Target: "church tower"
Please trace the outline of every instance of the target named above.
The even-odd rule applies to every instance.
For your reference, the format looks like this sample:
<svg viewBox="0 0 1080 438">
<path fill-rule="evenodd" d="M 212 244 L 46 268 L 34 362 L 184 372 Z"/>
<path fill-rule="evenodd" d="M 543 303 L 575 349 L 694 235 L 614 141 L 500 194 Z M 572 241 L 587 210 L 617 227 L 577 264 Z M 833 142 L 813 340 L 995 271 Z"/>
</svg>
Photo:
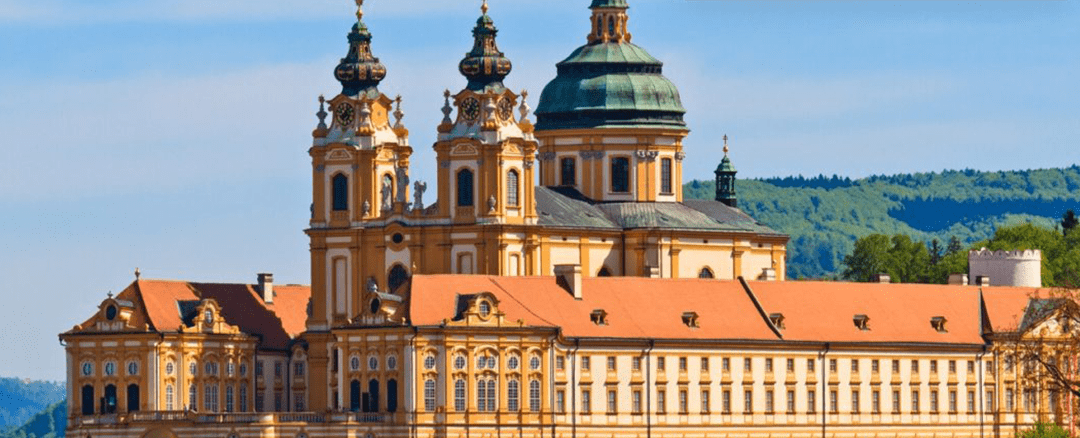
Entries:
<svg viewBox="0 0 1080 438">
<path fill-rule="evenodd" d="M 409 159 L 412 153 L 408 140 L 408 131 L 402 123 L 401 98 L 393 99 L 378 91 L 378 85 L 386 77 L 386 68 L 371 52 L 372 35 L 363 21 L 362 0 L 357 0 L 357 20 L 348 35 L 348 51 L 333 72 L 342 87 L 341 92 L 329 100 L 320 99 L 319 121 L 311 147 L 313 200 L 309 233 L 311 240 L 312 272 L 312 311 L 308 327 L 318 329 L 345 322 L 358 312 L 359 300 L 354 298 L 365 282 L 365 267 L 358 250 L 363 229 L 373 222 L 387 222 L 392 216 L 406 214 L 409 178 Z M 331 119 L 327 121 L 326 104 L 330 110 Z"/>
<path fill-rule="evenodd" d="M 512 63 L 496 46 L 497 32 L 485 1 L 481 8 L 482 13 L 473 30 L 474 46 L 459 64 L 459 71 L 467 80 L 466 87 L 455 94 L 445 91 L 444 118 L 438 128 L 438 138 L 434 146 L 438 162 L 438 215 L 457 224 L 488 223 L 522 225 L 536 223 L 533 157 L 537 148 L 532 125 L 527 118 L 529 109 L 525 101 L 528 93 L 515 94 L 501 82 L 511 71 Z M 515 108 L 521 115 L 515 118 Z"/>
<path fill-rule="evenodd" d="M 723 150 L 724 156 L 721 162 L 715 171 L 715 200 L 721 202 L 730 207 L 737 208 L 737 199 L 735 185 L 735 176 L 737 172 L 728 155 L 729 149 L 727 143 L 728 138 L 725 134 L 723 138 L 724 143 Z"/>
<path fill-rule="evenodd" d="M 543 90 L 537 110 L 536 135 L 540 143 L 541 185 L 570 187 L 597 201 L 649 201 L 678 202 L 682 200 L 682 140 L 689 133 L 683 120 L 684 111 L 677 88 L 661 74 L 663 64 L 631 41 L 626 0 L 592 0 L 591 30 L 586 43 L 557 65 L 557 76 Z"/>
</svg>

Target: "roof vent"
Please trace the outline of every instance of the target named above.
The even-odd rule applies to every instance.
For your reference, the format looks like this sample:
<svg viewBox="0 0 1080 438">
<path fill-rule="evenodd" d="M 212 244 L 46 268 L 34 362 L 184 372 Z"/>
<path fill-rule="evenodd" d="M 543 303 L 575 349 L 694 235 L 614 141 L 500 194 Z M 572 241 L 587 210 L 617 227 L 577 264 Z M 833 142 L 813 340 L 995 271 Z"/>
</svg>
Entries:
<svg viewBox="0 0 1080 438">
<path fill-rule="evenodd" d="M 885 273 L 874 274 L 872 282 L 881 283 L 890 283 L 891 281 L 891 276 Z"/>
<path fill-rule="evenodd" d="M 682 320 L 685 325 L 691 328 L 699 328 L 698 314 L 696 312 L 690 311 L 682 313 Z"/>
<path fill-rule="evenodd" d="M 930 322 L 932 327 L 939 333 L 946 333 L 948 332 L 946 327 L 947 321 L 944 316 L 936 316 L 932 317 Z"/>
<path fill-rule="evenodd" d="M 566 264 L 568 265 L 554 265 L 554 272 L 558 285 L 569 291 L 576 300 L 582 300 L 582 269 L 580 265 Z"/>
<path fill-rule="evenodd" d="M 867 331 L 870 330 L 868 325 L 869 321 L 869 317 L 864 314 L 856 314 L 853 318 L 853 322 L 856 328 L 863 331 Z"/>
<path fill-rule="evenodd" d="M 265 303 L 272 304 L 274 295 L 273 286 L 273 275 L 270 273 L 260 273 L 257 275 L 258 279 L 258 288 Z"/>
<path fill-rule="evenodd" d="M 607 312 L 602 309 L 595 309 L 590 313 L 590 318 L 593 323 L 597 325 L 608 325 L 607 316 Z"/>
<path fill-rule="evenodd" d="M 785 329 L 784 319 L 784 315 L 781 313 L 772 313 L 768 315 L 770 321 L 777 329 Z"/>
</svg>

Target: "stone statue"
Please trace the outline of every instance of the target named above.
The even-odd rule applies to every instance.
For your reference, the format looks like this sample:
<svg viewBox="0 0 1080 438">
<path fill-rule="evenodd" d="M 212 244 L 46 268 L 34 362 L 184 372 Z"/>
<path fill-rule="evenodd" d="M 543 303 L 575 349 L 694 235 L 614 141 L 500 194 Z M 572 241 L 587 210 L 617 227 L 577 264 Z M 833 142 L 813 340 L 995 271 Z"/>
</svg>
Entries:
<svg viewBox="0 0 1080 438">
<path fill-rule="evenodd" d="M 398 189 L 396 195 L 395 203 L 407 204 L 406 193 L 410 180 L 406 169 L 400 166 L 397 170 Z"/>
<path fill-rule="evenodd" d="M 416 181 L 414 184 L 414 195 L 415 199 L 414 208 L 420 210 L 424 210 L 423 195 L 426 190 L 427 186 L 426 182 L 420 181 Z"/>
<path fill-rule="evenodd" d="M 393 188 L 389 181 L 384 181 L 381 190 L 381 197 L 382 205 L 381 209 L 384 211 L 389 211 L 392 207 L 392 198 Z"/>
<path fill-rule="evenodd" d="M 369 277 L 366 287 L 369 293 L 377 293 L 378 291 L 378 287 L 377 283 L 375 279 L 371 277 Z"/>
</svg>

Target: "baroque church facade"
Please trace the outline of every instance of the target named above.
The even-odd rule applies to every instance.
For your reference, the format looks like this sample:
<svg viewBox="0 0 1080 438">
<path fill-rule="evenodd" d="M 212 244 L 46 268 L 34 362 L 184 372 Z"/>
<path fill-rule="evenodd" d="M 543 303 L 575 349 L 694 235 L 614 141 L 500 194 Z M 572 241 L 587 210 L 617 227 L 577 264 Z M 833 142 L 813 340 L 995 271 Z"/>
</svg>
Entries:
<svg viewBox="0 0 1080 438">
<path fill-rule="evenodd" d="M 1037 288 L 785 282 L 785 236 L 755 221 L 737 208 L 732 164 L 724 144 L 715 200 L 682 200 L 683 142 L 688 132 L 677 88 L 662 75 L 662 63 L 631 42 L 626 0 L 592 0 L 588 41 L 557 65 L 557 76 L 542 91 L 533 122 L 526 94 L 503 85 L 513 66 L 496 44 L 496 28 L 485 3 L 472 31 L 475 44 L 458 66 L 468 85 L 456 93 L 447 92 L 435 144 L 437 175 L 434 203 L 424 203 L 427 183 L 409 180 L 411 149 L 399 98 L 392 99 L 377 89 L 389 70 L 372 54 L 372 37 L 359 8 L 346 55 L 333 72 L 343 89 L 331 99 L 322 99 L 309 153 L 312 165 L 311 286 L 275 285 L 271 274 L 260 274 L 256 284 L 219 284 L 137 278 L 124 291 L 103 301 L 91 318 L 59 336 L 67 351 L 69 436 L 93 438 L 262 437 L 313 438 L 347 437 L 792 436 L 927 436 L 943 431 L 950 436 L 1007 436 L 1037 420 L 1061 416 L 1062 398 L 1042 386 L 1030 386 L 999 340 L 1054 323 L 1044 312 L 1035 318 L 1024 313 Z"/>
</svg>

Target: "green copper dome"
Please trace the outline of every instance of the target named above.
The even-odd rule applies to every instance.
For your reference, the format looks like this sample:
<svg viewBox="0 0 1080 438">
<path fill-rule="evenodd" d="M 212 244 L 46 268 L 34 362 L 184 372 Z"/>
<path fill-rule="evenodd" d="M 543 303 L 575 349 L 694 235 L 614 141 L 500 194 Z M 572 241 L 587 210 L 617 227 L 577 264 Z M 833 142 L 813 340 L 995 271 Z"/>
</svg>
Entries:
<svg viewBox="0 0 1080 438">
<path fill-rule="evenodd" d="M 640 47 L 629 42 L 627 37 L 608 40 L 596 40 L 575 50 L 569 57 L 557 64 L 557 75 L 543 90 L 535 113 L 537 118 L 536 130 L 611 127 L 651 127 L 687 129 L 683 118 L 685 112 L 676 86 L 661 74 L 663 64 Z M 626 8 L 626 0 L 593 0 L 591 8 Z"/>
</svg>

